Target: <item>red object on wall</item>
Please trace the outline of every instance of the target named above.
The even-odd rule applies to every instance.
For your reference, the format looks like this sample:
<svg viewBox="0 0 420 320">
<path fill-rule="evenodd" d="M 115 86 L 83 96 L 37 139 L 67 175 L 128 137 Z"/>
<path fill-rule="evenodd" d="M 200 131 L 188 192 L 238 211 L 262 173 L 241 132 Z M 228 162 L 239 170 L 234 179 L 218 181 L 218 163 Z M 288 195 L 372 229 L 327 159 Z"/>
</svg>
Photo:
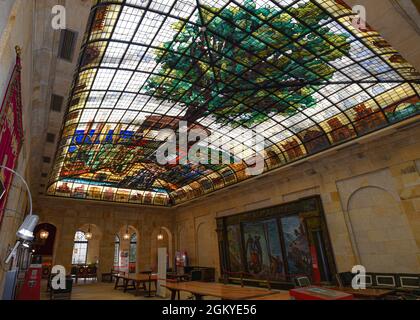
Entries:
<svg viewBox="0 0 420 320">
<path fill-rule="evenodd" d="M 320 287 L 313 286 L 309 287 L 294 289 L 290 290 L 290 295 L 297 300 L 352 300 L 354 299 L 353 295 L 338 291 Z"/>
<path fill-rule="evenodd" d="M 41 289 L 42 269 L 42 264 L 41 257 L 35 257 L 26 274 L 24 283 L 18 295 L 17 300 L 40 300 Z"/>
<path fill-rule="evenodd" d="M 19 155 L 23 140 L 22 113 L 21 88 L 21 74 L 20 49 L 17 48 L 17 54 L 16 63 L 3 100 L 0 110 L 0 164 L 11 169 L 15 169 L 18 161 Z M 10 187 L 12 180 L 12 174 L 9 172 L 4 170 L 0 170 L 0 177 L 3 182 L 6 193 L 0 200 L 0 226 L 4 213 L 4 209 L 7 202 L 7 193 Z"/>
<path fill-rule="evenodd" d="M 316 248 L 313 244 L 312 246 L 311 244 L 310 249 L 312 260 L 313 279 L 313 281 L 316 285 L 317 284 L 321 283 L 321 276 L 319 267 L 317 253 Z"/>
</svg>

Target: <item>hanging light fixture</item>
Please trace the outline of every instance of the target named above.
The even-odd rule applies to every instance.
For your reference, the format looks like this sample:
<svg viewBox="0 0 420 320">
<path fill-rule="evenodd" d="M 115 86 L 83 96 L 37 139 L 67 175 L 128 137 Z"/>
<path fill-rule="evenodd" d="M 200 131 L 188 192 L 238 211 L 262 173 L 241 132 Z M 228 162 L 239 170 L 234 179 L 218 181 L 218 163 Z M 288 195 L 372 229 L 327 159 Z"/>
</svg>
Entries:
<svg viewBox="0 0 420 320">
<path fill-rule="evenodd" d="M 126 232 L 123 236 L 124 241 L 125 240 L 129 240 L 130 238 L 129 230 L 129 226 L 127 224 Z"/>
<path fill-rule="evenodd" d="M 91 231 L 91 225 L 89 225 L 88 232 L 85 233 L 85 236 L 87 240 L 91 240 L 93 237 L 93 235 Z"/>
<path fill-rule="evenodd" d="M 157 237 L 158 241 L 163 241 L 164 240 L 164 236 L 162 231 L 163 231 L 161 227 L 160 232 Z"/>
<path fill-rule="evenodd" d="M 45 230 L 41 230 L 39 234 L 41 240 L 45 240 L 48 239 L 49 236 L 49 232 Z"/>
</svg>

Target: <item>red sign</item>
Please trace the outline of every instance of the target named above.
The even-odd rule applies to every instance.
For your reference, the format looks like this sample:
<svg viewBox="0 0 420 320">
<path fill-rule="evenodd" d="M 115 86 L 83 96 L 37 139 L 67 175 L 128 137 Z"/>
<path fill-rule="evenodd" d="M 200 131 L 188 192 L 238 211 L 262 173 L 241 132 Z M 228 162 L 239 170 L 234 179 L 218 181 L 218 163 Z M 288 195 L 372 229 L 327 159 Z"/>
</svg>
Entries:
<svg viewBox="0 0 420 320">
<path fill-rule="evenodd" d="M 321 283 L 321 276 L 319 267 L 318 262 L 316 247 L 313 244 L 312 246 L 311 244 L 310 249 L 312 260 L 313 277 L 313 281 L 316 285 L 317 284 Z"/>
<path fill-rule="evenodd" d="M 40 300 L 41 289 L 42 269 L 42 263 L 37 264 L 31 264 L 25 276 L 25 280 L 23 285 L 19 293 L 17 300 Z"/>
<path fill-rule="evenodd" d="M 0 165 L 5 166 L 11 169 L 15 169 L 18 161 L 19 155 L 23 140 L 22 115 L 21 86 L 21 67 L 19 53 L 17 56 L 16 63 L 0 109 Z M 0 170 L 0 180 L 4 183 L 5 194 L 0 200 L 0 225 L 2 220 L 7 200 L 7 191 L 9 190 L 12 180 L 12 174 L 5 170 Z"/>
<path fill-rule="evenodd" d="M 299 288 L 290 290 L 290 295 L 297 300 L 353 300 L 353 295 L 338 291 L 320 287 L 313 286 L 311 287 Z"/>
</svg>

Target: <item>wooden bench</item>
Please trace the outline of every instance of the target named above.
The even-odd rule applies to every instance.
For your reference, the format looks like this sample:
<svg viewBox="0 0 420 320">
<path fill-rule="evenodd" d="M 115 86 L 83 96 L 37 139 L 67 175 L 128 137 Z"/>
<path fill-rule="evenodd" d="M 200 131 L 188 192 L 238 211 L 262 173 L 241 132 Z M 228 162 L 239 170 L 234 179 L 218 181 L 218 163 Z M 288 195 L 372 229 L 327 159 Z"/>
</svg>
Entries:
<svg viewBox="0 0 420 320">
<path fill-rule="evenodd" d="M 272 289 L 271 282 L 270 280 L 258 279 L 253 276 L 253 275 L 243 272 L 232 273 L 230 272 L 225 272 L 224 275 L 222 282 L 226 284 L 232 283 L 234 284 L 238 284 L 242 287 L 244 287 L 249 284 L 254 286 L 256 285 L 260 287 L 264 287 L 270 290 Z"/>
</svg>

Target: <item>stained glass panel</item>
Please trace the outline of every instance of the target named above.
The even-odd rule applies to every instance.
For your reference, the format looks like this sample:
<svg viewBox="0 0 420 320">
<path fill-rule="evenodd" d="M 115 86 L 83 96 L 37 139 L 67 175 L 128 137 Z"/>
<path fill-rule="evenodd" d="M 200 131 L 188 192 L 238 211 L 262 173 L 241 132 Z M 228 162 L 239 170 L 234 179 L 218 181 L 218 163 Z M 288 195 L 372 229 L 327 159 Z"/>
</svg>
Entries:
<svg viewBox="0 0 420 320">
<path fill-rule="evenodd" d="M 354 13 L 342 0 L 143 0 L 109 1 L 101 0 L 93 7 L 81 53 L 48 191 L 50 195 L 96 200 L 163 206 L 175 205 L 204 195 L 250 178 L 249 169 L 257 151 L 250 142 L 248 133 L 252 132 L 264 138 L 264 172 L 268 171 L 386 127 L 420 113 L 419 85 L 420 75 L 390 44 L 368 25 L 362 28 L 353 25 Z M 157 156 L 162 146 L 174 136 L 166 130 L 177 130 L 183 123 L 187 123 L 187 132 L 200 131 L 207 137 L 194 146 L 188 142 L 186 149 L 177 148 L 169 155 L 172 160 L 162 165 Z M 191 161 L 191 152 L 201 161 Z"/>
</svg>

